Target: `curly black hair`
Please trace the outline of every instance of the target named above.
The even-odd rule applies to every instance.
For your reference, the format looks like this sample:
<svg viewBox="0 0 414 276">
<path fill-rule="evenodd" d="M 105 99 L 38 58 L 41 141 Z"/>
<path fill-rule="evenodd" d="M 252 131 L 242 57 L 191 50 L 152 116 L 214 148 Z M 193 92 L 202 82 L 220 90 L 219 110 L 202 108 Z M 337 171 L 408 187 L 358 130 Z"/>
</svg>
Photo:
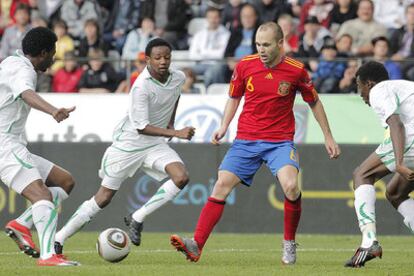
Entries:
<svg viewBox="0 0 414 276">
<path fill-rule="evenodd" d="M 55 33 L 49 29 L 44 27 L 37 27 L 32 29 L 27 33 L 23 39 L 22 44 L 22 49 L 24 54 L 32 57 L 36 57 L 40 55 L 42 51 L 50 52 L 54 49 L 56 41 L 57 41 L 57 37 Z"/>
<path fill-rule="evenodd" d="M 165 40 L 160 38 L 155 38 L 151 40 L 150 40 L 147 45 L 145 49 L 145 55 L 149 57 L 151 55 L 152 49 L 152 48 L 162 46 L 167 46 L 171 52 L 172 48 L 170 44 Z"/>
<path fill-rule="evenodd" d="M 382 81 L 389 80 L 389 75 L 386 69 L 383 64 L 375 61 L 369 61 L 361 66 L 357 71 L 356 73 L 356 77 L 360 77 L 359 78 L 362 82 L 371 81 L 378 83 Z"/>
</svg>

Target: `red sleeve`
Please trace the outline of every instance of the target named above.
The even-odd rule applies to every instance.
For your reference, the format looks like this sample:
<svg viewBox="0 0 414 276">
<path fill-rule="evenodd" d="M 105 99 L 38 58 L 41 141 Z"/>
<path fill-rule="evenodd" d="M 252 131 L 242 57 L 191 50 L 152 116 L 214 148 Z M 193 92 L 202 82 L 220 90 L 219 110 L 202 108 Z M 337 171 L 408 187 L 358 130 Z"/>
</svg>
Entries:
<svg viewBox="0 0 414 276">
<path fill-rule="evenodd" d="M 318 96 L 317 92 L 314 87 L 312 81 L 309 76 L 309 75 L 304 67 L 301 72 L 300 78 L 298 84 L 298 89 L 301 93 L 303 100 L 308 103 L 313 103 L 317 101 L 318 100 Z"/>
<path fill-rule="evenodd" d="M 230 83 L 229 92 L 229 96 L 232 98 L 238 98 L 243 96 L 244 94 L 245 87 L 242 74 L 241 73 L 241 65 L 240 61 L 236 66 L 233 72 Z"/>
</svg>

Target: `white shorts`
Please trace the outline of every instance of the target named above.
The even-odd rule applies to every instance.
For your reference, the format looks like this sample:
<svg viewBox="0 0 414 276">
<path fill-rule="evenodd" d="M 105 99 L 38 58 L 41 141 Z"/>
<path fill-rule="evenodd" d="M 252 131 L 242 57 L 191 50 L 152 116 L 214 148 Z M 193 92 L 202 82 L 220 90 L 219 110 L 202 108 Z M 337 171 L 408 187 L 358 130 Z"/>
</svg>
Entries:
<svg viewBox="0 0 414 276">
<path fill-rule="evenodd" d="M 108 147 L 103 157 L 99 174 L 102 179 L 102 186 L 114 190 L 118 190 L 125 179 L 133 176 L 138 169 L 140 169 L 148 175 L 158 181 L 165 179 L 168 175 L 165 170 L 166 166 L 174 162 L 184 163 L 183 162 L 176 152 L 167 145 L 163 143 L 148 147 L 141 150 L 127 151 L 118 148 L 114 145 Z"/>
<path fill-rule="evenodd" d="M 391 138 L 386 138 L 383 143 L 379 145 L 375 152 L 379 157 L 384 164 L 390 172 L 395 172 L 396 167 L 395 164 L 395 159 L 393 147 L 392 143 Z M 414 137 L 407 137 L 406 140 L 406 145 L 404 151 L 404 160 L 403 158 L 404 165 L 411 169 L 414 169 Z"/>
<path fill-rule="evenodd" d="M 15 144 L 11 147 L 8 147 L 4 149 L 0 149 L 0 179 L 4 184 L 15 191 L 20 194 L 31 183 L 36 180 L 41 179 L 45 182 L 54 164 L 51 162 L 41 157 L 29 152 L 26 147 L 21 144 Z"/>
</svg>

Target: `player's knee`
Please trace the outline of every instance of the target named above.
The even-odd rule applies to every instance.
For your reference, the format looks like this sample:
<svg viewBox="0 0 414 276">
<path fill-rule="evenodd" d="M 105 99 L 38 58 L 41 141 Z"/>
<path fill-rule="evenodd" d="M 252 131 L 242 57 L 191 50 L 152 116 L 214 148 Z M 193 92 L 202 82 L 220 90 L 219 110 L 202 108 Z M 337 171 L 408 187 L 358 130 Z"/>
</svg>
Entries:
<svg viewBox="0 0 414 276">
<path fill-rule="evenodd" d="M 177 174 L 172 177 L 172 180 L 177 186 L 178 187 L 182 189 L 183 188 L 188 184 L 189 180 L 189 176 L 187 172 L 185 171 L 183 171 Z"/>
<path fill-rule="evenodd" d="M 299 187 L 298 187 L 296 179 L 291 179 L 293 180 L 288 180 L 283 183 L 284 193 L 285 191 L 286 197 L 287 195 L 289 199 L 290 197 L 291 196 L 295 196 L 299 194 Z"/>
<path fill-rule="evenodd" d="M 72 191 L 75 185 L 75 181 L 72 175 L 68 173 L 62 181 L 62 187 L 68 195 Z"/>
</svg>

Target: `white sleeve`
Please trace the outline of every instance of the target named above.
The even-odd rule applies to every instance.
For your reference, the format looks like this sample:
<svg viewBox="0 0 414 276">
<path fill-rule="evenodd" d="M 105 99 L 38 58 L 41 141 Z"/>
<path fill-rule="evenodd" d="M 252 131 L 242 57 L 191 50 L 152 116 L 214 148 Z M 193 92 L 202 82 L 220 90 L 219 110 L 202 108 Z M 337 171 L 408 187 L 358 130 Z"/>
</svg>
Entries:
<svg viewBox="0 0 414 276">
<path fill-rule="evenodd" d="M 130 99 L 129 118 L 134 128 L 139 130 L 143 130 L 149 123 L 149 116 L 148 111 L 149 99 L 150 95 L 143 85 L 138 85 L 134 87 L 130 93 Z"/>
<path fill-rule="evenodd" d="M 30 70 L 24 69 L 20 69 L 22 70 L 18 70 L 16 74 L 13 79 L 14 79 L 11 86 L 12 88 L 13 98 L 16 99 L 25 91 L 30 90 L 35 91 L 35 88 L 37 80 L 37 76 L 35 72 Z"/>
<path fill-rule="evenodd" d="M 399 103 L 398 96 L 390 91 L 388 87 L 385 86 L 384 88 L 373 91 L 374 93 L 371 92 L 370 97 L 370 103 L 375 112 L 378 116 L 380 120 L 383 127 L 387 127 L 388 126 L 386 122 L 389 117 L 393 114 L 398 114 Z"/>
</svg>

